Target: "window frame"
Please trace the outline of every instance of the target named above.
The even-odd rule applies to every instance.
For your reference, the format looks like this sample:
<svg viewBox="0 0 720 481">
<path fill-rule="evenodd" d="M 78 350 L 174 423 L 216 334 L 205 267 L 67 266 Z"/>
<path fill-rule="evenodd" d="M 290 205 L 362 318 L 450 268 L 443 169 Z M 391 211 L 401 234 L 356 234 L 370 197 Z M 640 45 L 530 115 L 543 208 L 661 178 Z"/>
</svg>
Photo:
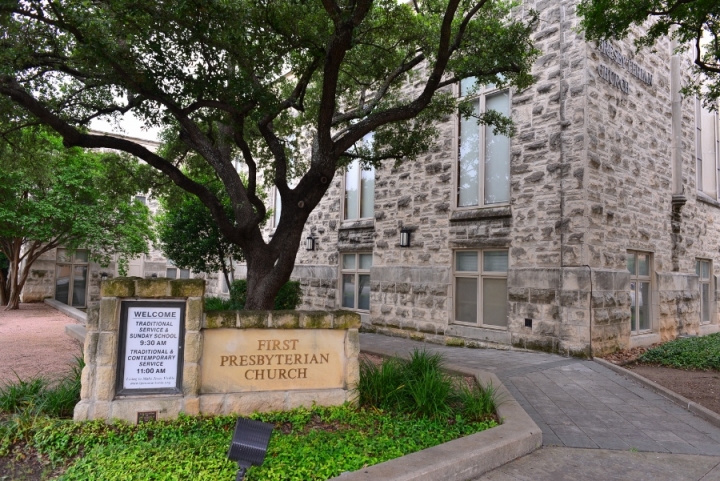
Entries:
<svg viewBox="0 0 720 481">
<path fill-rule="evenodd" d="M 508 138 L 509 146 L 508 165 L 509 169 L 508 184 L 508 201 L 488 204 L 485 203 L 485 145 L 486 133 L 483 125 L 478 126 L 480 130 L 479 143 L 482 147 L 479 151 L 478 163 L 479 167 L 478 193 L 479 205 L 459 206 L 460 186 L 460 140 L 461 130 L 460 125 L 463 119 L 457 112 L 454 119 L 453 138 L 453 185 L 452 206 L 454 210 L 469 210 L 484 209 L 507 206 L 511 204 L 511 180 L 512 138 Z M 493 87 L 481 86 L 477 92 L 467 98 L 479 100 L 479 112 L 484 112 L 487 97 L 502 92 L 507 92 L 508 98 L 508 109 L 512 117 L 512 89 L 507 87 L 499 88 L 493 85 Z M 461 82 L 457 82 L 454 87 L 456 97 L 461 101 L 467 99 L 462 96 Z"/>
<path fill-rule="evenodd" d="M 359 275 L 366 275 L 370 276 L 370 272 L 373 264 L 371 263 L 370 269 L 360 269 L 360 255 L 370 255 L 373 262 L 374 260 L 374 256 L 373 252 L 363 251 L 358 252 L 340 252 L 339 259 L 339 268 L 338 297 L 341 309 L 346 309 L 363 313 L 369 313 L 370 309 L 361 309 L 357 307 L 359 302 L 359 291 L 360 287 L 359 280 Z M 343 275 L 354 275 L 354 307 L 347 307 L 343 305 Z M 343 260 L 345 255 L 353 255 L 355 258 L 355 269 L 345 269 Z"/>
<path fill-rule="evenodd" d="M 70 266 L 70 274 L 68 282 L 68 302 L 63 304 L 73 307 L 82 309 L 87 307 L 90 282 L 90 250 L 86 249 L 77 249 L 57 248 L 55 262 L 55 274 L 53 294 L 53 299 L 57 301 L 57 268 L 60 266 Z M 86 266 L 85 293 L 84 297 L 85 301 L 84 305 L 80 306 L 73 306 L 72 301 L 74 293 L 74 275 L 76 266 Z M 72 253 L 68 261 L 59 260 L 60 251 L 68 251 Z M 77 260 L 77 253 L 80 251 L 87 252 L 87 261 Z"/>
<path fill-rule="evenodd" d="M 630 330 L 631 336 L 638 336 L 653 333 L 655 324 L 654 319 L 654 310 L 653 306 L 654 298 L 654 284 L 653 280 L 654 266 L 654 256 L 652 252 L 638 250 L 628 249 L 625 254 L 635 256 L 635 273 L 630 272 L 627 268 L 627 260 L 626 263 L 626 269 L 630 275 L 630 284 L 635 283 L 635 290 L 634 294 L 636 299 L 635 306 L 636 329 L 632 330 L 632 305 L 631 307 Z M 639 305 L 637 302 L 640 286 L 644 282 L 648 282 L 648 289 L 647 312 L 648 316 L 649 328 L 645 329 L 640 329 L 639 310 Z M 638 275 L 639 269 L 638 255 L 648 255 L 648 275 Z M 632 296 L 632 288 L 630 290 Z"/>
<path fill-rule="evenodd" d="M 483 249 L 459 249 L 453 250 L 452 261 L 453 289 L 452 312 L 452 319 L 451 324 L 474 327 L 479 327 L 503 331 L 507 331 L 509 327 L 508 291 L 507 286 L 508 274 L 510 267 L 510 262 L 509 249 L 495 248 L 487 248 Z M 484 279 L 504 279 L 506 282 L 506 322 L 505 326 L 500 326 L 492 324 L 485 324 L 483 321 L 484 304 L 483 294 L 483 285 Z M 457 292 L 458 294 L 457 281 L 458 278 L 466 278 L 477 279 L 477 296 L 476 317 L 477 321 L 475 323 L 457 320 Z M 484 256 L 486 252 L 505 252 L 508 256 L 508 271 L 504 272 L 496 271 L 484 271 Z M 458 271 L 456 258 L 459 252 L 478 252 L 478 270 L 474 272 L 470 271 Z"/>
<path fill-rule="evenodd" d="M 362 165 L 361 160 L 356 158 L 343 169 L 341 188 L 341 209 L 342 221 L 374 220 L 375 206 L 375 192 L 376 170 L 373 165 L 368 169 L 364 169 Z M 347 214 L 347 177 L 350 171 L 350 167 L 357 162 L 358 165 L 358 196 L 357 217 L 350 218 Z M 368 217 L 362 217 L 363 201 L 362 174 L 370 170 L 373 174 L 373 204 L 372 215 Z M 372 132 L 363 137 L 362 142 L 374 142 L 374 133 Z"/>
<path fill-rule="evenodd" d="M 720 199 L 720 114 L 718 111 L 706 112 L 714 117 L 714 126 L 715 145 L 714 149 L 715 155 L 713 172 L 715 177 L 714 182 L 714 192 L 709 193 L 704 190 L 703 174 L 706 173 L 702 163 L 706 160 L 703 155 L 703 131 L 713 126 L 704 126 L 702 120 L 705 111 L 700 98 L 695 96 L 695 135 L 696 181 L 696 190 L 716 201 Z"/>
<path fill-rule="evenodd" d="M 696 258 L 696 274 L 698 277 L 698 282 L 700 301 L 700 311 L 699 322 L 700 326 L 713 324 L 715 323 L 714 308 L 715 304 L 714 293 L 715 290 L 714 285 L 713 263 L 712 259 L 704 258 Z M 708 320 L 704 322 L 702 317 L 703 301 L 704 300 L 702 286 L 704 285 L 708 285 L 708 312 Z M 700 267 L 701 263 L 707 263 L 708 267 L 708 276 L 705 280 L 702 276 L 702 271 Z"/>
</svg>

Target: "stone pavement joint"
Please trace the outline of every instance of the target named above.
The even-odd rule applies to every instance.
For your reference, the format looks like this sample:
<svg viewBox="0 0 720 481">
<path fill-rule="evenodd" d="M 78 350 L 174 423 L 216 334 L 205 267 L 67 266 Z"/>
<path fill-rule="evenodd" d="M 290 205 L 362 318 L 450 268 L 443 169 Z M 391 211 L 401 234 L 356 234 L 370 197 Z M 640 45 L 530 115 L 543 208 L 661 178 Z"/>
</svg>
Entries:
<svg viewBox="0 0 720 481">
<path fill-rule="evenodd" d="M 563 357 L 551 354 L 488 349 L 474 349 L 444 346 L 380 335 L 363 333 L 361 337 L 361 349 L 376 347 L 388 352 L 407 353 L 417 348 L 442 354 L 448 363 L 494 373 L 543 432 L 543 445 L 567 447 L 715 456 L 720 455 L 720 429 L 681 407 L 635 382 L 591 361 Z"/>
</svg>

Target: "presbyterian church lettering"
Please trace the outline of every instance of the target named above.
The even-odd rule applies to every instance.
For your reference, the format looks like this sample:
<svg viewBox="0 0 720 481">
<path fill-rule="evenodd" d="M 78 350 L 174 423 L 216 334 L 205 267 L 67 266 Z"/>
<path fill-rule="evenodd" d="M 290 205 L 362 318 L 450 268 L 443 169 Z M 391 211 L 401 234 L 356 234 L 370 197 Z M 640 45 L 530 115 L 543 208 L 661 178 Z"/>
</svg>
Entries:
<svg viewBox="0 0 720 481">
<path fill-rule="evenodd" d="M 278 366 L 309 366 L 330 363 L 330 353 L 307 354 L 291 353 L 283 353 L 281 354 L 258 354 L 236 355 L 220 355 L 220 367 L 239 367 L 262 366 L 262 369 L 245 369 L 244 374 L 244 379 L 255 381 L 293 379 L 307 379 L 308 367 L 297 367 L 287 368 Z M 290 339 L 288 340 L 258 340 L 257 351 L 297 351 L 300 339 Z"/>
<path fill-rule="evenodd" d="M 625 56 L 619 50 L 614 47 L 607 41 L 601 41 L 598 46 L 598 50 L 605 56 L 625 69 L 632 75 L 640 80 L 649 86 L 652 86 L 653 75 Z M 613 75 L 617 75 L 612 72 L 610 71 Z"/>
</svg>

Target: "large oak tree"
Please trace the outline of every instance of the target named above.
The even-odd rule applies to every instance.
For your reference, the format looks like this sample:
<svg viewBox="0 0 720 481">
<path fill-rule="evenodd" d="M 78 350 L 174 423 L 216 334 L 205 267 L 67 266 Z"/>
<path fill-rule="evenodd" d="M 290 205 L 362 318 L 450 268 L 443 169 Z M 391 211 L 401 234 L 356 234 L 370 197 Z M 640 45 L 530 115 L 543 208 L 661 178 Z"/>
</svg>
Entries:
<svg viewBox="0 0 720 481">
<path fill-rule="evenodd" d="M 462 78 L 475 77 L 478 84 L 492 83 L 524 89 L 532 82 L 530 70 L 537 53 L 529 38 L 537 18 L 534 13 L 506 0 L 415 0 L 409 3 L 392 0 L 198 0 L 174 1 L 120 0 L 0 0 L 0 93 L 60 134 L 67 146 L 116 149 L 137 156 L 207 206 L 224 237 L 241 248 L 247 260 L 247 309 L 270 309 L 280 287 L 289 279 L 306 220 L 321 200 L 337 171 L 356 157 L 367 163 L 412 158 L 430 147 L 436 133 L 435 122 L 456 111 L 453 85 Z M 167 147 L 157 154 L 130 140 L 86 133 L 82 128 L 95 118 L 130 112 L 150 126 L 162 127 Z M 203 158 L 222 182 L 231 204 L 230 215 L 213 191 L 184 172 L 182 160 L 190 152 Z M 259 193 L 266 183 L 274 186 L 281 196 L 282 214 L 271 241 L 264 241 L 260 227 L 268 211 Z M 246 166 L 248 185 L 242 183 L 233 161 L 239 158 Z M 507 120 L 492 114 L 479 119 L 507 129 Z M 374 131 L 373 149 L 364 148 L 360 139 Z M 291 188 L 289 178 L 300 179 Z"/>
</svg>

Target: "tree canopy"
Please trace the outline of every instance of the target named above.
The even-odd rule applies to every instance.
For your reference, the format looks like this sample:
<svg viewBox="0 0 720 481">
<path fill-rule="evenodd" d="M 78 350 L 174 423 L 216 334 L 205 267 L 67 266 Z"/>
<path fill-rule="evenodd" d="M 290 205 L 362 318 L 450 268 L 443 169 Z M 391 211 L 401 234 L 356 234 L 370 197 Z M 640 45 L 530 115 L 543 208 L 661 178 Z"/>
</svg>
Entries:
<svg viewBox="0 0 720 481">
<path fill-rule="evenodd" d="M 691 82 L 684 90 L 686 94 L 696 94 L 704 98 L 707 105 L 713 107 L 720 95 L 720 3 L 716 0 L 581 0 L 577 11 L 584 17 L 581 24 L 589 40 L 603 40 L 615 37 L 619 39 L 627 37 L 634 27 L 641 26 L 647 27 L 642 34 L 634 40 L 637 47 L 652 47 L 659 38 L 668 36 L 678 41 L 678 51 L 691 51 L 694 63 L 694 70 Z"/>
<path fill-rule="evenodd" d="M 133 0 L 89 3 L 83 0 L 0 0 L 0 94 L 30 114 L 30 121 L 51 126 L 69 146 L 118 149 L 138 157 L 170 179 L 177 186 L 194 195 L 207 207 L 223 236 L 245 252 L 248 271 L 247 309 L 270 308 L 278 290 L 289 279 L 306 220 L 325 194 L 336 172 L 355 159 L 374 165 L 388 159 L 398 162 L 424 152 L 434 143 L 436 122 L 457 110 L 453 87 L 460 79 L 475 77 L 478 85 L 490 83 L 524 89 L 532 83 L 531 67 L 538 53 L 529 39 L 538 17 L 511 0 L 427 0 L 408 3 L 391 0 L 199 0 L 152 2 Z M 87 133 L 82 128 L 95 118 L 116 116 L 130 111 L 146 125 L 163 128 L 166 148 L 156 153 L 131 140 Z M 222 183 L 232 209 L 227 210 L 218 194 L 187 174 L 182 165 L 189 152 L 203 159 Z M 260 229 L 268 210 L 260 195 L 264 183 L 275 187 L 281 198 L 281 216 L 273 237 L 266 242 Z M 507 130 L 508 120 L 491 112 L 479 119 Z M 239 158 L 248 180 L 244 186 L 235 166 Z M 361 139 L 374 131 L 372 148 L 363 147 Z"/>
<path fill-rule="evenodd" d="M 81 247 L 91 250 L 93 260 L 107 265 L 116 254 L 121 265 L 127 264 L 127 259 L 147 251 L 148 241 L 152 236 L 148 210 L 144 205 L 130 200 L 131 183 L 116 184 L 108 181 L 108 171 L 114 168 L 105 154 L 85 151 L 79 148 L 65 149 L 60 138 L 38 129 L 17 130 L 13 136 L 0 143 L 0 249 L 9 262 L 9 276 L 4 276 L 3 301 L 10 308 L 17 308 L 20 294 L 33 264 L 42 254 L 60 246 L 73 250 Z"/>
<path fill-rule="evenodd" d="M 242 250 L 237 246 L 224 238 L 206 206 L 196 197 L 182 191 L 173 196 L 162 198 L 162 209 L 156 218 L 157 235 L 160 248 L 165 256 L 180 268 L 190 269 L 195 272 L 210 273 L 223 272 L 228 287 L 233 282 L 233 263 L 244 260 Z"/>
</svg>

